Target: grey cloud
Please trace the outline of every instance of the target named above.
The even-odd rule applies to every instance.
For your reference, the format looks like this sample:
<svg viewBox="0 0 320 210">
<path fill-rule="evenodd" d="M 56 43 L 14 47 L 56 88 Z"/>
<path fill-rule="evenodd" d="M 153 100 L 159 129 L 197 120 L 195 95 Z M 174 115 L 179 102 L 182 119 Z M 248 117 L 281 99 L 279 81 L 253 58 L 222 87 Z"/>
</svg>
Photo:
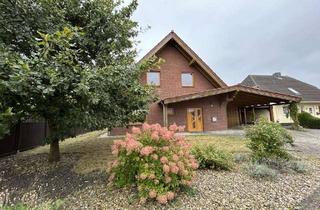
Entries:
<svg viewBox="0 0 320 210">
<path fill-rule="evenodd" d="M 137 47 L 141 49 L 140 58 L 167 34 L 173 28 L 181 38 L 201 57 L 208 63 L 221 78 L 229 84 L 239 83 L 247 74 L 270 74 L 279 71 L 320 87 L 320 1 L 316 0 L 258 0 L 196 0 L 140 0 L 140 4 L 134 16 L 141 26 L 151 25 L 151 29 L 139 36 L 141 42 Z"/>
</svg>

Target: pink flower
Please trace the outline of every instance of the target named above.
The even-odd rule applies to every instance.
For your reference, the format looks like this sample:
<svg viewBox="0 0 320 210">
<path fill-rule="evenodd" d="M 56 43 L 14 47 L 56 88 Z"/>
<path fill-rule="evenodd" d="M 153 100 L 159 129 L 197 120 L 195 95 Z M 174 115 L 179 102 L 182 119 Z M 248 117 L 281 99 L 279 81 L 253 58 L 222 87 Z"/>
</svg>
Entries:
<svg viewBox="0 0 320 210">
<path fill-rule="evenodd" d="M 163 136 L 163 137 L 165 140 L 169 140 L 173 137 L 174 133 L 171 131 L 167 131 Z"/>
<path fill-rule="evenodd" d="M 185 130 L 185 126 L 178 126 L 178 130 L 179 132 L 183 132 Z"/>
<path fill-rule="evenodd" d="M 197 169 L 198 167 L 198 163 L 194 162 L 193 163 L 192 161 L 191 166 L 193 169 Z"/>
<path fill-rule="evenodd" d="M 167 152 L 171 149 L 167 146 L 165 146 L 161 149 L 165 152 Z"/>
<path fill-rule="evenodd" d="M 168 163 L 168 161 L 167 157 L 164 156 L 160 158 L 161 163 L 164 164 Z"/>
<path fill-rule="evenodd" d="M 156 198 L 157 196 L 157 192 L 155 190 L 151 190 L 149 193 L 149 197 L 152 198 Z"/>
<path fill-rule="evenodd" d="M 153 131 L 155 132 L 152 132 L 151 137 L 153 140 L 158 140 L 159 138 L 158 132 L 157 131 Z"/>
<path fill-rule="evenodd" d="M 157 201 L 161 204 L 166 204 L 167 202 L 167 196 L 165 195 L 158 195 L 157 197 Z"/>
<path fill-rule="evenodd" d="M 151 125 L 151 129 L 154 131 L 158 131 L 161 130 L 162 126 L 161 128 L 161 125 L 158 123 Z"/>
<path fill-rule="evenodd" d="M 133 126 L 132 129 L 132 133 L 135 134 L 140 134 L 141 132 L 140 128 Z"/>
<path fill-rule="evenodd" d="M 169 130 L 175 132 L 178 130 L 178 125 L 177 127 L 176 123 L 173 124 L 169 126 Z"/>
<path fill-rule="evenodd" d="M 136 150 L 142 146 L 141 143 L 132 138 L 128 138 L 130 139 L 127 139 L 126 144 L 126 148 L 127 152 L 133 151 Z"/>
<path fill-rule="evenodd" d="M 155 179 L 154 182 L 156 185 L 159 184 L 159 180 Z"/>
<path fill-rule="evenodd" d="M 175 166 L 171 166 L 170 169 L 171 172 L 175 174 L 178 174 L 179 170 L 179 167 Z"/>
<path fill-rule="evenodd" d="M 157 154 L 153 154 L 151 155 L 152 159 L 157 160 L 158 160 L 158 155 Z"/>
<path fill-rule="evenodd" d="M 174 199 L 175 195 L 175 193 L 170 191 L 167 193 L 167 198 L 169 201 Z"/>
<path fill-rule="evenodd" d="M 180 161 L 179 160 L 178 154 L 177 156 L 175 153 L 172 157 L 172 159 L 176 162 Z"/>
<path fill-rule="evenodd" d="M 178 166 L 180 170 L 184 170 L 185 167 L 183 162 L 182 161 L 178 161 L 180 162 L 177 162 L 177 166 Z"/>
<path fill-rule="evenodd" d="M 165 173 L 169 173 L 170 171 L 170 167 L 169 166 L 165 164 L 164 166 L 163 164 L 163 170 Z"/>
<path fill-rule="evenodd" d="M 172 180 L 172 178 L 168 176 L 166 176 L 165 179 L 165 183 L 170 183 Z"/>
<path fill-rule="evenodd" d="M 143 123 L 142 127 L 143 131 L 147 131 L 151 129 L 151 126 L 147 123 Z"/>
<path fill-rule="evenodd" d="M 154 150 L 153 147 L 149 146 L 145 146 L 147 147 L 143 147 L 140 152 L 141 155 L 143 156 L 147 156 L 151 154 Z"/>
</svg>

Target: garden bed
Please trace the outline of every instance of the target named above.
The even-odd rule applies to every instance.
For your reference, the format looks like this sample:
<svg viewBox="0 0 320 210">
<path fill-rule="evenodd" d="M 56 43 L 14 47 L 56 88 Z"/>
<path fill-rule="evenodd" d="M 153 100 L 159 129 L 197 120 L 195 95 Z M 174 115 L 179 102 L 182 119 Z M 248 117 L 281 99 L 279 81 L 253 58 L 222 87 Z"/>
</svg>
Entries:
<svg viewBox="0 0 320 210">
<path fill-rule="evenodd" d="M 258 180 L 249 176 L 246 171 L 247 163 L 243 162 L 239 164 L 231 171 L 198 170 L 193 187 L 178 195 L 174 201 L 166 205 L 161 205 L 154 202 L 148 202 L 143 205 L 139 205 L 134 188 L 125 190 L 107 187 L 107 175 L 105 171 L 106 163 L 112 158 L 109 147 L 112 140 L 104 138 L 97 138 L 99 133 L 91 133 L 78 138 L 65 141 L 61 143 L 62 161 L 55 165 L 47 165 L 47 147 L 43 147 L 27 152 L 1 159 L 0 164 L 0 206 L 4 204 L 11 205 L 22 203 L 30 207 L 38 207 L 47 208 L 53 203 L 64 209 L 79 209 L 83 208 L 94 209 L 149 209 L 153 208 L 160 209 L 192 209 L 225 208 L 229 209 L 250 208 L 295 208 L 311 202 L 313 192 L 320 188 L 320 161 L 318 157 L 309 157 L 299 154 L 300 158 L 308 167 L 307 173 L 303 174 L 293 173 L 281 173 L 273 180 Z M 199 136 L 189 136 L 189 142 L 205 142 L 214 144 L 222 149 L 226 149 L 233 154 L 242 153 L 247 153 L 246 140 L 233 137 Z"/>
</svg>

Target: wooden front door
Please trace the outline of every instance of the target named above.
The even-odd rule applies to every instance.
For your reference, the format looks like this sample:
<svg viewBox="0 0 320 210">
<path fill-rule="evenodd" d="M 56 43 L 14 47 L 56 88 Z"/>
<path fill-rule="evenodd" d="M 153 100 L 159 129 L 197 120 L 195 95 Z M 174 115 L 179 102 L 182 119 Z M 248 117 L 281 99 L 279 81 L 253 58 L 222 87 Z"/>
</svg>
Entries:
<svg viewBox="0 0 320 210">
<path fill-rule="evenodd" d="M 202 113 L 202 109 L 200 108 L 190 108 L 188 109 L 187 110 L 187 119 L 188 131 L 191 132 L 196 132 L 203 131 L 203 124 Z"/>
</svg>

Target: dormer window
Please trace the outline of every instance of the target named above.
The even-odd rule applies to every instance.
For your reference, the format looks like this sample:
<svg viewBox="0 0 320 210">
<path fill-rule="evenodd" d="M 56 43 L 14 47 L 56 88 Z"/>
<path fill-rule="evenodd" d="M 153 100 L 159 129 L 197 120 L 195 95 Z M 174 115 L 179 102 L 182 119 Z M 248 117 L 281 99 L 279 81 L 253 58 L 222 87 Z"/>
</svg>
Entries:
<svg viewBox="0 0 320 210">
<path fill-rule="evenodd" d="M 301 95 L 301 93 L 294 89 L 290 87 L 287 89 L 296 95 Z"/>
<path fill-rule="evenodd" d="M 182 87 L 192 87 L 194 86 L 194 82 L 193 73 L 182 73 L 181 76 L 181 81 Z"/>
<path fill-rule="evenodd" d="M 156 71 L 149 71 L 151 72 L 147 72 L 147 84 L 150 85 L 156 86 L 160 86 L 160 72 Z"/>
</svg>

